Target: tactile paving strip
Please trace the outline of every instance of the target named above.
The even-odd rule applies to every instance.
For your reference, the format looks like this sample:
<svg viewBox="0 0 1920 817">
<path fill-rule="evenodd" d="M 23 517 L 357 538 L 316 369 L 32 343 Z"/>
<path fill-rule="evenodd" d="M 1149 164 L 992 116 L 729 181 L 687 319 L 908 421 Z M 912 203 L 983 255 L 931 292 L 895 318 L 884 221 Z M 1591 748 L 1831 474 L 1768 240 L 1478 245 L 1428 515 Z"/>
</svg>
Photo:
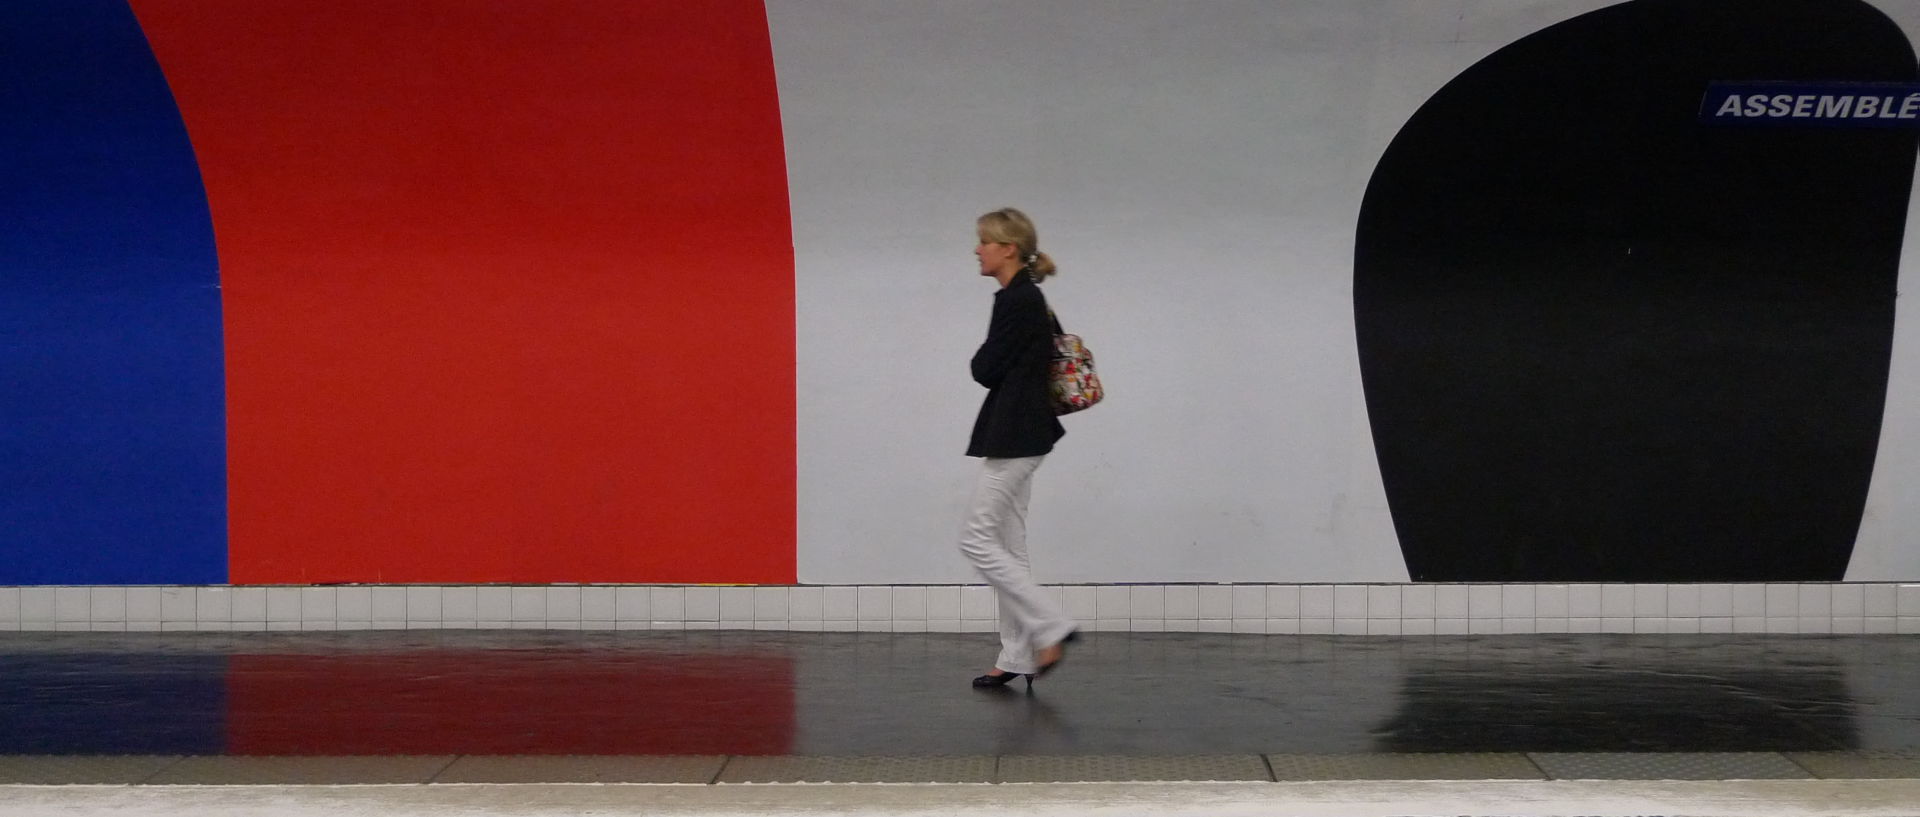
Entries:
<svg viewBox="0 0 1920 817">
<path fill-rule="evenodd" d="M 1544 780 L 1547 776 L 1522 753 L 1436 753 L 1432 754 L 1354 754 L 1342 755 L 1268 754 L 1275 780 L 1282 781 L 1351 780 L 1502 780 L 1511 779 Z"/>
<path fill-rule="evenodd" d="M 1786 757 L 1821 778 L 1834 779 L 1905 779 L 1920 778 L 1920 750 L 1903 750 L 1881 751 L 1864 750 L 1835 752 L 1789 753 Z"/>
<path fill-rule="evenodd" d="M 1272 781 L 1264 760 L 1259 755 L 1228 755 L 1224 756 L 1170 756 L 1148 757 L 1110 756 L 1003 756 L 999 762 L 999 781 L 1007 783 L 1065 782 L 1187 781 Z"/>
<path fill-rule="evenodd" d="M 259 757 L 255 756 L 197 756 L 186 758 L 162 771 L 147 782 L 154 784 L 187 785 L 424 784 L 454 761 L 454 756 Z"/>
<path fill-rule="evenodd" d="M 1529 757 L 1553 779 L 1646 780 L 1737 780 L 1760 779 L 1810 779 L 1814 776 L 1779 753 L 1529 753 Z"/>
<path fill-rule="evenodd" d="M 145 781 L 164 768 L 177 762 L 180 758 L 171 756 L 38 756 L 15 755 L 0 757 L 0 784 L 11 785 L 125 785 Z"/>
<path fill-rule="evenodd" d="M 712 782 L 726 760 L 724 756 L 462 756 L 431 780 L 435 783 L 481 783 L 504 784 L 560 783 L 663 783 L 706 784 Z"/>
<path fill-rule="evenodd" d="M 833 757 L 811 756 L 736 756 L 729 759 L 717 782 L 724 783 L 793 783 L 804 782 L 865 783 L 990 783 L 993 779 L 995 760 L 992 756 L 957 757 Z"/>
</svg>

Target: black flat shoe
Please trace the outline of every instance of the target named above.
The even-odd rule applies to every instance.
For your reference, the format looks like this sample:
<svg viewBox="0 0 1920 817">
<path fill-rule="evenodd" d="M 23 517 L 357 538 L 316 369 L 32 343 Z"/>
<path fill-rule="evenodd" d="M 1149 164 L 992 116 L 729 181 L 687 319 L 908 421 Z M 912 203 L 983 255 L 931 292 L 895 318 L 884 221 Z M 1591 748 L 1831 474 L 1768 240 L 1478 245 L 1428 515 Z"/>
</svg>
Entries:
<svg viewBox="0 0 1920 817">
<path fill-rule="evenodd" d="M 1002 673 L 1000 674 L 989 674 L 978 676 L 972 680 L 972 687 L 977 688 L 998 688 L 1006 686 L 1015 678 L 1020 677 L 1020 673 Z"/>
</svg>

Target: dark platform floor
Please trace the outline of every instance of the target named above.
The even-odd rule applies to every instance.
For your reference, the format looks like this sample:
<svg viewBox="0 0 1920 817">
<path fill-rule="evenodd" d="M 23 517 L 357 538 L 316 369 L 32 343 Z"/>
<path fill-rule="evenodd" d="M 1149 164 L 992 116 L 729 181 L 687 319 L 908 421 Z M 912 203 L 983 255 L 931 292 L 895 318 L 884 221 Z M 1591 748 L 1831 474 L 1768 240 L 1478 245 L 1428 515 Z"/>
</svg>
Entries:
<svg viewBox="0 0 1920 817">
<path fill-rule="evenodd" d="M 1070 654 L 1068 664 L 1028 693 L 972 691 L 967 679 L 985 668 L 995 648 L 988 635 L 901 634 L 416 631 L 339 633 L 165 634 L 20 633 L 0 635 L 0 756 L 612 756 L 894 758 L 998 758 L 1003 778 L 1008 758 L 1262 756 L 1276 774 L 1275 756 L 1430 753 L 1528 753 L 1549 774 L 1560 753 L 1852 753 L 1920 765 L 1920 638 L 1901 636 L 1565 635 L 1460 637 L 1365 637 L 1090 633 Z"/>
</svg>

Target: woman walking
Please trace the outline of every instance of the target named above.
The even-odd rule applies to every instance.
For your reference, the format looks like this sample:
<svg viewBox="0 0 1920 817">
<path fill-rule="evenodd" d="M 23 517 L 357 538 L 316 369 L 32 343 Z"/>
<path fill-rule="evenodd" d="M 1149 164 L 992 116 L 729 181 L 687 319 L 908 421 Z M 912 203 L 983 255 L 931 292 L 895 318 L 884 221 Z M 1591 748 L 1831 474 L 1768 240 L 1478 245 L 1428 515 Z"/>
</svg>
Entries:
<svg viewBox="0 0 1920 817">
<path fill-rule="evenodd" d="M 997 594 L 1002 648 L 991 672 L 973 679 L 974 687 L 999 687 L 1024 674 L 1028 682 L 1054 668 L 1064 656 L 1064 644 L 1074 639 L 1075 623 L 1032 579 L 1025 540 L 1025 520 L 1034 472 L 1064 432 L 1050 400 L 1049 371 L 1056 327 L 1038 283 L 1056 271 L 1052 260 L 1037 249 L 1037 232 L 1028 216 L 1011 207 L 984 214 L 977 221 L 979 275 L 995 278 L 1001 288 L 995 293 L 988 335 L 971 360 L 972 378 L 989 390 L 975 422 L 967 455 L 984 459 L 960 543 L 961 550 Z"/>
</svg>

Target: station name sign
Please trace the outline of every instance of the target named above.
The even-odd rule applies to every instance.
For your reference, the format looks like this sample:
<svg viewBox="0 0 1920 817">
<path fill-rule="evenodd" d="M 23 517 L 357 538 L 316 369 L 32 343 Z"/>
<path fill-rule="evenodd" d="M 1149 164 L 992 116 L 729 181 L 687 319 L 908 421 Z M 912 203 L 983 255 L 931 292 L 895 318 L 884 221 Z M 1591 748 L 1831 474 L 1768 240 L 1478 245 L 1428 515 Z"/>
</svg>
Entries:
<svg viewBox="0 0 1920 817">
<path fill-rule="evenodd" d="M 1806 82 L 1711 82 L 1700 107 L 1700 121 L 1716 125 L 1920 129 L 1920 83 Z"/>
</svg>

